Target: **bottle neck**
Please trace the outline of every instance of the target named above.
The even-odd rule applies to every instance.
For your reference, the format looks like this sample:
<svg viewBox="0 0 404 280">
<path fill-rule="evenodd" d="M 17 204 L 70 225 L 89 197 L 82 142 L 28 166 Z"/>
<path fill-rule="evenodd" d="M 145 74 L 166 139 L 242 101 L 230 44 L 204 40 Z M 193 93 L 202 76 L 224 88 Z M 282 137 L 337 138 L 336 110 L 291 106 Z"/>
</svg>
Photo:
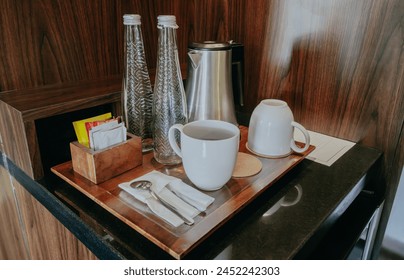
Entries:
<svg viewBox="0 0 404 280">
<path fill-rule="evenodd" d="M 177 46 L 176 29 L 169 27 L 161 27 L 163 28 L 159 28 L 158 45 L 159 43 L 160 48 L 162 47 L 167 50 L 172 50 L 170 49 L 177 50 Z"/>
<path fill-rule="evenodd" d="M 163 80 L 168 78 L 171 79 L 173 83 L 177 84 L 182 83 L 181 70 L 180 66 L 176 35 L 176 28 L 164 27 L 159 29 L 157 58 L 156 69 L 156 77 L 155 88 L 159 88 L 160 86 L 164 86 L 164 82 L 162 82 L 159 78 L 163 76 L 165 77 Z M 182 84 L 178 86 L 180 91 L 184 91 Z"/>
<path fill-rule="evenodd" d="M 140 42 L 143 40 L 142 37 L 141 29 L 140 25 L 125 25 L 124 31 L 125 29 L 124 38 L 126 42 Z"/>
</svg>

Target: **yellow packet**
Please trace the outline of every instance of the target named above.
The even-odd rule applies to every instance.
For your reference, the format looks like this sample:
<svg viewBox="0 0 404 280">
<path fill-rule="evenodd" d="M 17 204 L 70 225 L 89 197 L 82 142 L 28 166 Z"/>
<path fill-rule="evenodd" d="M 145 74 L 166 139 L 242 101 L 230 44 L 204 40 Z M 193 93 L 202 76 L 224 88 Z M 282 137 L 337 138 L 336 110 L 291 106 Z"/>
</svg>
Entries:
<svg viewBox="0 0 404 280">
<path fill-rule="evenodd" d="M 112 114 L 110 113 L 106 113 L 104 114 L 89 118 L 73 122 L 74 129 L 79 143 L 87 147 L 89 147 L 89 140 L 85 124 L 87 122 L 97 121 L 106 120 L 112 118 Z"/>
</svg>

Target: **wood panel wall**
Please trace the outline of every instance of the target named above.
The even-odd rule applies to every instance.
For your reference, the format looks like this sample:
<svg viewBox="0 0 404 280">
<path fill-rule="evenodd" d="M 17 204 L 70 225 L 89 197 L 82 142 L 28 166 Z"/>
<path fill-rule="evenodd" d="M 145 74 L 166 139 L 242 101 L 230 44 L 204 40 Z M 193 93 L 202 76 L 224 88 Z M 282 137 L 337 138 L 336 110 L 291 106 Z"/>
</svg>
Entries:
<svg viewBox="0 0 404 280">
<path fill-rule="evenodd" d="M 175 14 L 180 27 L 177 31 L 180 61 L 186 63 L 187 44 L 192 41 L 215 40 L 223 41 L 232 39 L 245 45 L 245 106 L 243 110 L 249 114 L 263 98 L 278 98 L 286 100 L 294 112 L 295 119 L 311 130 L 350 140 L 380 149 L 384 152 L 382 175 L 387 187 L 387 197 L 378 239 L 379 245 L 385 228 L 404 161 L 403 141 L 404 105 L 403 91 L 404 65 L 403 43 L 404 13 L 404 0 L 232 0 L 91 0 L 87 1 L 79 0 L 0 0 L 0 91 L 33 87 L 121 74 L 123 50 L 122 41 L 122 14 L 127 13 L 139 13 L 142 17 L 142 25 L 148 65 L 152 69 L 156 64 L 157 24 L 156 16 L 160 14 Z"/>
</svg>

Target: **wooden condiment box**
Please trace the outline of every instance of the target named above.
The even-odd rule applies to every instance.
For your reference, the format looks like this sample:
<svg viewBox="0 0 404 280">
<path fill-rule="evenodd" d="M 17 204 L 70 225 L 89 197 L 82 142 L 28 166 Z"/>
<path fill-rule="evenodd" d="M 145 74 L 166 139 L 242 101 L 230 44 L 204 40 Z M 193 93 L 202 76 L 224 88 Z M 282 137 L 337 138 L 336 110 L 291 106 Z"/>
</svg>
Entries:
<svg viewBox="0 0 404 280">
<path fill-rule="evenodd" d="M 104 149 L 95 151 L 75 141 L 70 143 L 73 170 L 87 179 L 96 184 L 98 184 L 123 173 L 142 164 L 142 147 L 141 138 L 128 133 L 127 141 Z"/>
</svg>

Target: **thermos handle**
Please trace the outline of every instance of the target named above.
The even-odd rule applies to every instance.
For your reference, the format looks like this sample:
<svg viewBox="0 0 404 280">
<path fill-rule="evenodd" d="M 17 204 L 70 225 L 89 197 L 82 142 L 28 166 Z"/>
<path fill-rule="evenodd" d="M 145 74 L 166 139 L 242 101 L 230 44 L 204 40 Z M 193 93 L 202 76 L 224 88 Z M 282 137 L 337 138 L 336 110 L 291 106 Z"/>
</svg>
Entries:
<svg viewBox="0 0 404 280">
<path fill-rule="evenodd" d="M 231 40 L 229 41 L 232 51 L 232 79 L 233 89 L 234 101 L 237 106 L 243 107 L 244 105 L 244 67 L 244 47 L 242 44 L 234 42 L 235 41 Z"/>
<path fill-rule="evenodd" d="M 239 105 L 240 107 L 244 107 L 243 88 L 243 79 L 244 79 L 242 71 L 242 66 L 240 61 L 238 61 L 232 63 L 232 80 L 233 86 L 234 98 L 235 104 Z"/>
</svg>

